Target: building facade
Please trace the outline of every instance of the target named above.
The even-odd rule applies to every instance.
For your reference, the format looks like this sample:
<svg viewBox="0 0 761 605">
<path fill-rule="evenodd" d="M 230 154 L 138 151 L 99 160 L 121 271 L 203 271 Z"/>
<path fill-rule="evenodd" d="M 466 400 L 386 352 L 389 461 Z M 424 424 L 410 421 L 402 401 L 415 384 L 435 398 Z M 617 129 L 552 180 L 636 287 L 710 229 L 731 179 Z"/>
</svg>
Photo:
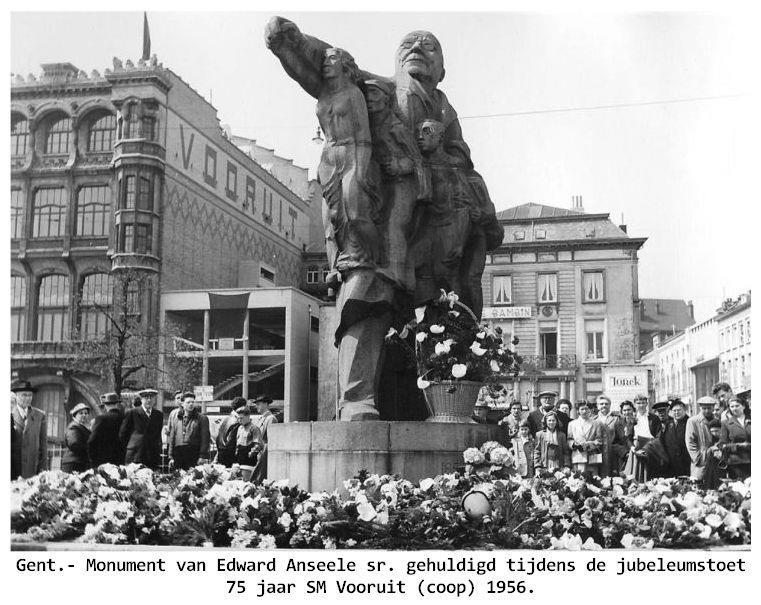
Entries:
<svg viewBox="0 0 761 605">
<path fill-rule="evenodd" d="M 518 337 L 517 353 L 524 359 L 521 375 L 505 386 L 529 408 L 538 392 L 552 390 L 573 401 L 592 400 L 602 392 L 609 392 L 617 403 L 635 390 L 646 390 L 647 373 L 639 365 L 638 251 L 646 239 L 628 237 L 625 228 L 611 223 L 608 214 L 586 214 L 579 208 L 569 210 L 536 204 L 525 204 L 497 213 L 506 235 L 502 246 L 488 257 L 483 277 L 484 317 L 499 325 L 509 337 Z"/>
<path fill-rule="evenodd" d="M 31 381 L 39 389 L 34 402 L 48 413 L 50 438 L 61 441 L 71 407 L 84 400 L 96 409 L 99 394 L 110 387 L 104 377 L 66 368 L 63 361 L 83 343 L 103 338 L 109 323 L 102 311 L 111 305 L 118 276 L 130 272 L 141 274 L 140 287 L 128 293 L 129 311 L 148 329 L 161 325 L 161 292 L 194 289 L 298 287 L 303 279 L 302 252 L 310 248 L 314 200 L 301 195 L 310 189 L 305 169 L 276 172 L 288 175 L 290 187 L 240 149 L 220 125 L 215 108 L 171 70 L 158 63 L 155 56 L 149 62 L 114 61 L 113 69 L 88 74 L 69 63 L 43 64 L 41 76 L 15 77 L 11 86 L 11 265 L 12 371 L 17 378 Z M 128 387 L 161 386 L 161 376 L 135 372 Z"/>
<path fill-rule="evenodd" d="M 696 400 L 703 396 L 711 395 L 713 386 L 720 381 L 729 383 L 735 393 L 749 394 L 751 389 L 751 348 L 750 341 L 751 319 L 750 313 L 751 303 L 750 291 L 734 299 L 727 300 L 714 316 L 690 326 L 680 333 L 661 339 L 658 335 L 653 338 L 653 348 L 642 357 L 642 363 L 650 368 L 652 389 L 651 396 L 660 401 L 678 397 L 690 405 L 692 411 L 697 413 Z"/>
<path fill-rule="evenodd" d="M 640 306 L 640 353 L 643 354 L 653 348 L 653 338 L 657 336 L 662 341 L 674 335 L 682 332 L 695 323 L 693 302 L 676 299 L 641 299 Z"/>
</svg>

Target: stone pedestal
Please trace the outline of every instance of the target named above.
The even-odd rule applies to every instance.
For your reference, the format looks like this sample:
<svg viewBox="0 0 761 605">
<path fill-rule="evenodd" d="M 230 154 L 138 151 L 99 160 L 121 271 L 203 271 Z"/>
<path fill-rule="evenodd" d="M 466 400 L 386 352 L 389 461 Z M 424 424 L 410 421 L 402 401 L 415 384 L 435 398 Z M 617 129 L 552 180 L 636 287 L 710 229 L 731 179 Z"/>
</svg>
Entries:
<svg viewBox="0 0 761 605">
<path fill-rule="evenodd" d="M 359 421 L 355 422 L 296 422 L 271 425 L 268 431 L 268 480 L 288 479 L 308 491 L 343 489 L 343 482 L 352 477 L 361 469 L 380 474 L 399 474 L 406 479 L 416 482 L 424 478 L 452 472 L 463 463 L 462 452 L 469 447 L 479 447 L 484 441 L 497 440 L 499 431 L 496 425 L 408 422 Z"/>
</svg>

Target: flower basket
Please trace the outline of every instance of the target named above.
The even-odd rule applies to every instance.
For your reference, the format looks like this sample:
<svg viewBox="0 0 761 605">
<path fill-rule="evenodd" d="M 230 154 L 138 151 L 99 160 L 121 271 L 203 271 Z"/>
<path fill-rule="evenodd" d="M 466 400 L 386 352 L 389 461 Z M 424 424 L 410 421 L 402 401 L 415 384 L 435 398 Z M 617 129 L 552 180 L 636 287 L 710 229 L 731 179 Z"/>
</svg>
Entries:
<svg viewBox="0 0 761 605">
<path fill-rule="evenodd" d="M 476 423 L 471 417 L 482 383 L 473 381 L 441 381 L 443 382 L 432 383 L 423 391 L 427 407 L 431 415 L 427 418 L 425 422 L 468 423 Z"/>
</svg>

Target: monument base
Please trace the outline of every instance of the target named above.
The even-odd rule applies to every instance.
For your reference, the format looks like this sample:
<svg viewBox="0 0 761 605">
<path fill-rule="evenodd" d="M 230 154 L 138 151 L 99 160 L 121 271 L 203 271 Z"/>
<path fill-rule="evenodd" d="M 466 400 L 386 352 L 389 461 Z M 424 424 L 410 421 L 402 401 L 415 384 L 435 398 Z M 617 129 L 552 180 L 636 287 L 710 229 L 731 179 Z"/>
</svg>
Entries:
<svg viewBox="0 0 761 605">
<path fill-rule="evenodd" d="M 463 464 L 462 452 L 469 447 L 480 447 L 485 441 L 498 439 L 499 431 L 497 425 L 438 423 L 403 421 L 359 421 L 355 422 L 294 422 L 270 425 L 268 432 L 268 461 L 267 478 L 273 480 L 286 479 L 308 491 L 330 491 L 343 488 L 343 482 L 357 474 L 362 469 L 379 474 L 397 474 L 413 482 L 429 477 L 452 472 Z"/>
</svg>

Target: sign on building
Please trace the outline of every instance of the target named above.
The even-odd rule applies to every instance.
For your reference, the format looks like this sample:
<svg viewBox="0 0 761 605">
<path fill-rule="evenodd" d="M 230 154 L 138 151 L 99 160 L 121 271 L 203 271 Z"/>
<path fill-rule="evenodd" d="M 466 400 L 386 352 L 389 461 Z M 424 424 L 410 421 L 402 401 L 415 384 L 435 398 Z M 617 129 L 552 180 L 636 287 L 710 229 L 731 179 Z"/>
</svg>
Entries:
<svg viewBox="0 0 761 605">
<path fill-rule="evenodd" d="M 485 307 L 483 310 L 482 315 L 484 319 L 508 319 L 531 318 L 531 306 L 508 306 L 506 307 Z"/>
<path fill-rule="evenodd" d="M 214 387 L 210 385 L 206 386 L 194 386 L 194 393 L 197 401 L 206 402 L 213 401 L 214 397 L 213 396 Z"/>
<path fill-rule="evenodd" d="M 603 388 L 603 392 L 611 398 L 613 410 L 618 410 L 620 403 L 625 400 L 633 401 L 637 394 L 648 394 L 648 370 L 639 366 L 602 366 Z"/>
</svg>

